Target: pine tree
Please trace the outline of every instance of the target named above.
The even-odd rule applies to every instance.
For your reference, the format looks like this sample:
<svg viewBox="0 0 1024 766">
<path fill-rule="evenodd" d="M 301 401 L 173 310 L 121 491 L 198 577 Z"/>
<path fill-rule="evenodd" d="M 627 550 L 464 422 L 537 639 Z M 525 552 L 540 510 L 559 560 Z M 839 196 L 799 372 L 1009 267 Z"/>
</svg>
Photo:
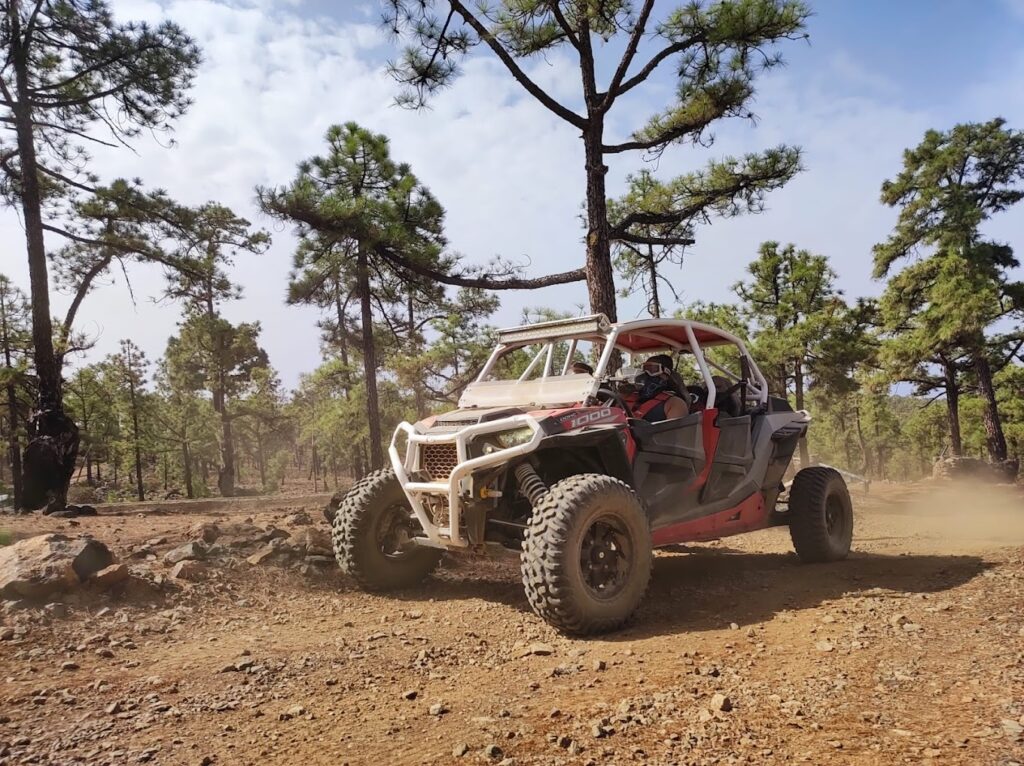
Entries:
<svg viewBox="0 0 1024 766">
<path fill-rule="evenodd" d="M 22 291 L 15 287 L 6 276 L 0 274 L 0 351 L 3 365 L 2 382 L 5 394 L 5 428 L 11 476 L 13 508 L 22 508 L 21 441 L 28 397 L 33 393 L 28 387 L 27 369 L 31 346 L 30 307 Z"/>
<path fill-rule="evenodd" d="M 167 297 L 184 302 L 186 318 L 180 326 L 180 336 L 169 341 L 167 356 L 170 364 L 179 366 L 177 374 L 191 374 L 193 390 L 208 389 L 221 426 L 221 454 L 218 486 L 223 496 L 229 497 L 235 494 L 235 452 L 230 405 L 232 399 L 247 390 L 253 370 L 267 365 L 266 353 L 258 346 L 259 323 L 235 325 L 222 317 L 222 303 L 241 297 L 241 288 L 231 282 L 225 270 L 237 254 L 260 254 L 266 250 L 270 238 L 263 231 L 251 231 L 249 222 L 222 205 L 209 203 L 182 213 L 179 224 L 184 232 L 176 262 L 177 267 L 168 274 Z"/>
<path fill-rule="evenodd" d="M 38 381 L 38 409 L 30 425 L 30 442 L 25 454 L 25 503 L 33 509 L 47 505 L 51 511 L 63 508 L 78 448 L 78 434 L 73 422 L 64 414 L 59 361 L 54 348 L 44 232 L 65 233 L 53 220 L 53 205 L 69 193 L 90 188 L 80 172 L 89 159 L 80 141 L 117 145 L 145 131 L 165 131 L 188 105 L 186 93 L 200 57 L 195 44 L 174 24 L 164 23 L 154 28 L 144 24 L 118 23 L 103 0 L 8 0 L 1 4 L 0 44 L 7 53 L 0 75 L 0 107 L 6 110 L 3 121 L 14 134 L 14 143 L 1 145 L 7 200 L 20 207 L 25 228 L 31 291 L 34 365 Z"/>
<path fill-rule="evenodd" d="M 750 280 L 735 284 L 734 289 L 741 300 L 741 308 L 752 323 L 755 356 L 774 389 L 781 392 L 789 391 L 791 383 L 796 409 L 804 409 L 808 379 L 817 360 L 816 350 L 846 308 L 834 283 L 836 275 L 829 265 L 826 257 L 798 249 L 792 244 L 782 247 L 776 242 L 765 242 L 760 248 L 759 257 L 748 266 Z M 802 440 L 800 447 L 801 465 L 809 465 L 810 458 L 806 440 Z"/>
<path fill-rule="evenodd" d="M 898 221 L 888 240 L 874 247 L 874 276 L 879 279 L 889 277 L 897 262 L 914 259 L 889 279 L 884 302 L 890 328 L 901 331 L 897 343 L 911 346 L 921 359 L 938 360 L 943 367 L 947 398 L 956 388 L 957 359 L 962 358 L 974 376 L 985 404 L 983 416 L 989 457 L 996 461 L 1007 460 L 1007 446 L 999 414 L 987 333 L 993 323 L 1011 314 L 1024 315 L 1024 283 L 1011 280 L 1011 271 L 1019 265 L 1008 246 L 984 241 L 981 232 L 982 223 L 1024 198 L 1024 133 L 1006 128 L 1004 119 L 958 125 L 948 132 L 928 131 L 919 147 L 904 152 L 904 168 L 894 180 L 882 183 L 882 202 L 900 209 Z M 951 438 L 957 443 L 954 402 L 950 403 Z"/>
<path fill-rule="evenodd" d="M 720 162 L 713 173 L 683 177 L 697 183 L 680 198 L 666 197 L 655 207 L 641 206 L 610 224 L 606 190 L 607 157 L 632 151 L 658 156 L 670 145 L 711 143 L 710 127 L 719 120 L 736 117 L 750 119 L 756 73 L 781 64 L 781 58 L 771 47 L 782 40 L 801 39 L 809 10 L 797 0 L 722 0 L 712 3 L 694 2 L 671 9 L 656 22 L 653 16 L 655 0 L 644 0 L 637 11 L 631 3 L 612 0 L 554 0 L 550 2 L 507 0 L 474 6 L 461 0 L 385 0 L 386 22 L 393 32 L 411 43 L 390 69 L 404 88 L 399 102 L 417 108 L 457 77 L 459 61 L 479 45 L 488 48 L 523 89 L 582 137 L 586 186 L 586 276 L 591 310 L 617 319 L 611 242 L 668 247 L 689 243 L 686 226 L 701 211 L 744 195 L 747 188 L 784 183 L 799 168 L 799 152 L 786 146 L 739 161 Z M 615 105 L 663 66 L 673 66 L 678 78 L 675 99 L 633 132 L 629 140 L 614 142 L 605 133 Z M 575 110 L 544 88 L 523 68 L 532 60 L 556 52 L 569 56 L 579 67 L 581 110 Z M 623 53 L 602 85 L 595 47 L 621 38 Z"/>
<path fill-rule="evenodd" d="M 261 205 L 266 213 L 299 224 L 300 243 L 289 298 L 332 306 L 342 339 L 348 322 L 346 310 L 349 295 L 358 308 L 359 350 L 362 361 L 371 468 L 383 466 L 383 436 L 378 415 L 381 408 L 378 391 L 379 339 L 374 333 L 375 318 L 390 327 L 395 337 L 403 335 L 393 311 L 406 302 L 428 306 L 444 299 L 435 282 L 424 277 L 422 272 L 448 273 L 454 261 L 443 253 L 443 208 L 406 166 L 390 159 L 387 139 L 351 123 L 330 128 L 327 134 L 328 152 L 301 164 L 295 182 L 283 189 L 259 191 Z"/>
</svg>

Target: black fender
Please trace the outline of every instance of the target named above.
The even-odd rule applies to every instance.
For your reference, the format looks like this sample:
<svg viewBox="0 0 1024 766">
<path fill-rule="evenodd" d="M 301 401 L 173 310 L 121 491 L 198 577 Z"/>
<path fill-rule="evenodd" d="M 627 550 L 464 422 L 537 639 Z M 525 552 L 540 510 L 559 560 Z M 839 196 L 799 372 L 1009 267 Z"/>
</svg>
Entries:
<svg viewBox="0 0 1024 766">
<path fill-rule="evenodd" d="M 583 471 L 603 473 L 621 480 L 636 489 L 634 474 L 627 450 L 627 427 L 623 424 L 590 426 L 576 431 L 545 436 L 531 455 L 542 477 L 553 469 L 557 473 L 560 466 L 579 464 Z M 581 471 L 572 469 L 567 475 Z"/>
</svg>

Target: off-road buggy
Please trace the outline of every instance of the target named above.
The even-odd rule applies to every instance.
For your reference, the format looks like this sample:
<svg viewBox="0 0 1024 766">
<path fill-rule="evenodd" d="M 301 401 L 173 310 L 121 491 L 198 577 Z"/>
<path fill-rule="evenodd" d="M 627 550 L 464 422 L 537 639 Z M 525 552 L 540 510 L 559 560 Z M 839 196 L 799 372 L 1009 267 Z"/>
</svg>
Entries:
<svg viewBox="0 0 1024 766">
<path fill-rule="evenodd" d="M 391 467 L 368 474 L 335 503 L 333 544 L 340 566 L 368 591 L 409 587 L 425 578 L 437 565 L 443 552 L 503 548 L 520 551 L 523 584 L 534 612 L 567 633 L 584 634 L 613 630 L 625 622 L 641 602 L 650 578 L 654 548 L 692 541 L 705 541 L 780 524 L 788 525 L 797 554 L 805 563 L 844 559 L 850 548 L 853 525 L 852 503 L 842 476 L 830 467 L 804 467 L 787 487 L 783 480 L 795 448 L 809 426 L 810 415 L 769 394 L 767 382 L 740 339 L 715 327 L 686 320 L 651 319 L 612 324 L 602 315 L 534 324 L 500 331 L 498 343 L 476 380 L 466 388 L 455 411 L 398 426 L 389 448 Z M 681 395 L 690 398 L 691 413 L 685 417 L 653 423 L 635 417 L 620 391 L 638 372 L 630 366 L 654 353 L 670 353 L 676 361 L 675 381 Z M 574 363 L 588 358 L 594 374 L 570 372 Z"/>
</svg>

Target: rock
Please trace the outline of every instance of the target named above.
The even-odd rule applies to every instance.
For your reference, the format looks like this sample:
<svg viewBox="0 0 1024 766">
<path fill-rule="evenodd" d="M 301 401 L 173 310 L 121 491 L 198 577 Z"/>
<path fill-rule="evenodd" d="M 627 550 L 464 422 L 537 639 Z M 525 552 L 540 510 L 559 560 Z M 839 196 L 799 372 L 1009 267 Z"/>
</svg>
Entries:
<svg viewBox="0 0 1024 766">
<path fill-rule="evenodd" d="M 246 560 L 250 565 L 257 566 L 262 564 L 279 553 L 279 549 L 269 546 L 267 546 L 256 553 L 246 558 Z"/>
<path fill-rule="evenodd" d="M 80 666 L 76 663 L 72 661 L 64 661 L 60 667 L 61 671 L 71 671 L 78 670 Z"/>
<path fill-rule="evenodd" d="M 279 539 L 284 539 L 289 537 L 289 534 L 286 530 L 280 529 L 272 525 L 268 525 L 266 529 L 262 531 L 258 542 L 270 542 Z"/>
<path fill-rule="evenodd" d="M 204 563 L 200 561 L 189 559 L 177 562 L 169 574 L 171 578 L 189 581 L 198 581 L 204 579 L 209 567 Z"/>
<path fill-rule="evenodd" d="M 333 551 L 331 537 L 326 531 L 315 527 L 305 527 L 292 533 L 288 538 L 287 543 L 308 555 L 333 556 Z"/>
<path fill-rule="evenodd" d="M 523 652 L 521 656 L 523 657 L 532 655 L 541 656 L 548 656 L 554 654 L 554 648 L 548 644 L 540 643 L 535 643 L 529 645 Z"/>
<path fill-rule="evenodd" d="M 465 755 L 470 750 L 469 746 L 465 743 L 459 743 L 453 747 L 452 752 L 453 757 L 461 757 Z"/>
<path fill-rule="evenodd" d="M 816 649 L 823 652 L 832 652 L 835 647 L 830 641 L 824 640 L 816 643 L 815 646 Z"/>
<path fill-rule="evenodd" d="M 123 709 L 119 701 L 114 701 L 106 706 L 104 709 L 108 715 L 115 715 L 123 711 Z"/>
<path fill-rule="evenodd" d="M 9 641 L 14 640 L 16 636 L 16 630 L 12 627 L 8 626 L 0 629 L 0 641 Z"/>
<path fill-rule="evenodd" d="M 0 597 L 11 599 L 18 598 L 40 599 L 74 586 L 114 563 L 113 555 L 104 544 L 90 537 L 85 536 L 73 538 L 54 533 L 28 538 L 11 545 L 0 548 Z"/>
<path fill-rule="evenodd" d="M 1017 737 L 1024 733 L 1024 727 L 1019 722 L 1012 719 L 1002 719 L 1001 725 L 1005 733 L 1011 736 Z"/>
<path fill-rule="evenodd" d="M 720 693 L 716 693 L 712 697 L 710 705 L 713 710 L 724 712 L 728 712 L 732 710 L 732 704 L 730 698 Z"/>
<path fill-rule="evenodd" d="M 345 489 L 336 492 L 325 507 L 323 513 L 325 518 L 329 524 L 333 524 L 337 511 L 349 490 Z"/>
<path fill-rule="evenodd" d="M 307 713 L 307 709 L 301 705 L 295 705 L 290 707 L 287 711 L 283 712 L 278 716 L 279 720 L 284 721 L 290 720 L 304 715 Z"/>
<path fill-rule="evenodd" d="M 488 758 L 496 760 L 503 757 L 503 750 L 497 745 L 492 743 L 487 745 L 484 749 L 484 755 Z"/>
<path fill-rule="evenodd" d="M 445 714 L 449 712 L 449 708 L 443 703 L 436 703 L 431 705 L 428 711 L 430 715 L 435 716 L 440 716 Z"/>
<path fill-rule="evenodd" d="M 296 526 L 309 525 L 313 523 L 312 519 L 308 513 L 304 511 L 298 512 L 288 516 L 284 519 L 284 523 L 289 526 Z"/>
<path fill-rule="evenodd" d="M 95 650 L 94 654 L 99 657 L 109 659 L 115 656 L 114 652 L 110 648 L 102 647 Z"/>
<path fill-rule="evenodd" d="M 219 528 L 215 523 L 209 522 L 200 522 L 192 526 L 189 531 L 189 536 L 206 544 L 212 544 L 219 538 L 221 533 Z"/>
<path fill-rule="evenodd" d="M 177 548 L 173 549 L 165 554 L 163 558 L 165 563 L 171 565 L 188 560 L 201 560 L 205 558 L 208 552 L 207 546 L 203 542 L 193 541 Z"/>
<path fill-rule="evenodd" d="M 125 564 L 114 564 L 99 571 L 90 578 L 89 582 L 101 588 L 107 588 L 124 581 L 130 577 L 130 572 L 128 568 Z"/>
<path fill-rule="evenodd" d="M 237 522 L 219 525 L 220 533 L 219 541 L 231 548 L 241 548 L 256 545 L 262 542 L 267 531 L 249 522 Z"/>
<path fill-rule="evenodd" d="M 415 700 L 418 695 L 418 691 L 414 689 L 410 689 L 402 693 L 403 698 L 407 700 Z"/>
<path fill-rule="evenodd" d="M 607 666 L 605 661 L 600 659 L 595 659 L 592 664 L 593 671 L 598 672 L 605 670 Z"/>
</svg>

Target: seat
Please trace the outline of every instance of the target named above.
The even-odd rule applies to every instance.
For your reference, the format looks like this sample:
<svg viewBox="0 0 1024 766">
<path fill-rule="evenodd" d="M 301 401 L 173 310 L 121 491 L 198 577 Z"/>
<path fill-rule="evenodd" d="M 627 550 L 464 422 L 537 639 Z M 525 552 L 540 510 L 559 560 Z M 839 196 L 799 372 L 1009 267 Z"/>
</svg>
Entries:
<svg viewBox="0 0 1024 766">
<path fill-rule="evenodd" d="M 723 376 L 719 375 L 715 375 L 711 377 L 715 385 L 716 392 L 715 403 L 715 407 L 720 411 L 729 417 L 739 417 L 742 413 L 742 403 L 739 391 L 731 381 Z"/>
</svg>

